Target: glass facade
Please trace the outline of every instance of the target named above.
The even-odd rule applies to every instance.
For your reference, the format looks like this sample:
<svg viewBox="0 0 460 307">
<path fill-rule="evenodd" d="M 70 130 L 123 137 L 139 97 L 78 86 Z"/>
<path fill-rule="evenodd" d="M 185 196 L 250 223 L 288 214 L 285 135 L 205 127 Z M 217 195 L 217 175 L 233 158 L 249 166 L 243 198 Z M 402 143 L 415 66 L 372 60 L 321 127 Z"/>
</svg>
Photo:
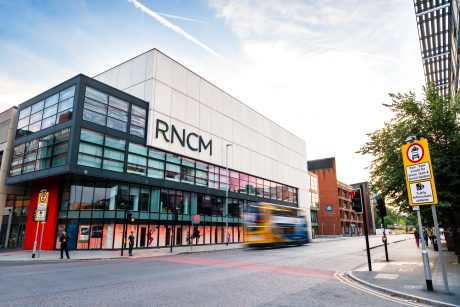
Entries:
<svg viewBox="0 0 460 307">
<path fill-rule="evenodd" d="M 233 192 L 243 194 L 251 195 L 293 203 L 297 203 L 297 189 L 271 181 L 230 170 L 228 175 L 226 168 L 221 167 L 171 153 L 166 152 L 139 144 L 131 142 L 126 147 L 126 141 L 86 129 L 81 129 L 78 159 L 79 165 L 105 169 L 137 175 L 179 182 L 223 190 L 229 189 Z"/>
<path fill-rule="evenodd" d="M 50 168 L 66 164 L 67 162 L 67 155 L 69 140 L 70 128 L 66 128 L 61 130 L 30 141 L 15 146 L 13 149 L 9 173 L 10 176 L 15 176 L 31 172 Z"/>
<path fill-rule="evenodd" d="M 123 132 L 128 132 L 128 128 L 130 134 L 141 137 L 145 137 L 146 114 L 146 110 L 138 106 L 129 103 L 99 90 L 97 90 L 91 87 L 86 87 L 85 96 L 83 115 L 83 119 L 90 122 L 101 125 Z"/>
<path fill-rule="evenodd" d="M 173 211 L 178 208 L 178 218 L 176 230 L 175 245 L 188 245 L 187 239 L 194 232 L 191 223 L 191 216 L 198 213 L 201 217 L 200 225 L 196 226 L 200 232 L 200 237 L 193 240 L 193 244 L 212 244 L 224 242 L 225 224 L 225 198 L 211 195 L 119 182 L 84 179 L 67 179 L 63 187 L 58 220 L 58 230 L 67 229 L 72 239 L 70 248 L 85 249 L 105 249 L 120 248 L 122 243 L 122 233 L 125 210 L 129 209 L 136 221 L 128 224 L 128 231 L 134 231 L 136 238 L 136 247 L 158 247 L 170 245 L 172 241 Z M 230 198 L 228 202 L 230 242 L 243 242 L 243 231 L 241 211 L 246 203 L 242 200 L 234 199 Z M 57 240 L 60 235 L 59 230 L 56 234 L 56 248 L 59 247 Z"/>
<path fill-rule="evenodd" d="M 25 233 L 27 216 L 28 216 L 29 207 L 30 199 L 30 190 L 25 188 L 21 188 L 16 191 L 19 194 L 6 194 L 6 200 L 5 207 L 12 207 L 13 216 L 11 221 L 11 225 L 10 234 L 8 240 L 8 247 L 11 248 L 22 247 Z M 1 234 L 4 237 L 0 237 L 0 242 L 4 243 L 6 239 L 6 231 Z"/>
<path fill-rule="evenodd" d="M 16 133 L 16 139 L 21 137 L 70 120 L 72 116 L 75 92 L 75 86 L 72 86 L 55 94 L 26 108 L 22 109 L 19 113 L 17 128 Z"/>
<path fill-rule="evenodd" d="M 228 217 L 230 242 L 242 242 L 244 233 L 241 212 L 248 201 L 274 201 L 297 207 L 298 197 L 296 188 L 173 153 L 145 146 L 145 139 L 147 120 L 147 103 L 133 97 L 127 101 L 115 97 L 116 90 L 106 92 L 98 89 L 97 81 L 79 77 L 67 84 L 75 84 L 43 100 L 19 110 L 19 120 L 9 170 L 10 184 L 29 182 L 31 187 L 51 186 L 59 182 L 59 187 L 52 186 L 58 191 L 57 230 L 55 234 L 56 246 L 61 233 L 65 228 L 71 237 L 70 248 L 85 249 L 112 249 L 122 247 L 122 232 L 126 210 L 130 210 L 136 220 L 128 225 L 128 232 L 135 231 L 136 247 L 155 247 L 190 244 L 190 234 L 199 232 L 199 236 L 193 239 L 193 244 L 213 244 L 224 243 L 226 205 L 225 191 L 231 191 L 228 201 Z M 24 232 L 30 216 L 27 220 L 28 199 L 14 205 L 17 216 L 23 218 L 18 225 L 18 233 Z M 67 165 L 41 174 L 53 177 L 53 183 L 44 178 L 30 181 L 32 172 L 62 166 Z M 35 134 L 30 134 L 66 121 L 72 118 L 72 112 L 79 111 L 78 115 L 73 114 L 73 121 L 64 125 L 76 124 L 73 129 L 60 126 Z M 200 225 L 191 226 L 192 215 L 200 214 Z M 177 227 L 173 238 L 174 213 L 177 209 L 178 214 Z M 76 84 L 83 84 L 80 92 L 83 97 L 75 97 Z M 74 107 L 74 101 L 81 101 L 82 106 Z M 73 155 L 67 154 L 71 148 Z"/>
</svg>

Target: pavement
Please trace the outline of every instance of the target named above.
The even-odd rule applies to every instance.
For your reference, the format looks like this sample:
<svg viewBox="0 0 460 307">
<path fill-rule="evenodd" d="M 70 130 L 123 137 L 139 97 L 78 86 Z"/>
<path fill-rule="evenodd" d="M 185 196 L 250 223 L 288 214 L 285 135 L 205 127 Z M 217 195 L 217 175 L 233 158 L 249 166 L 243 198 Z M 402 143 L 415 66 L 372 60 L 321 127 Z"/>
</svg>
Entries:
<svg viewBox="0 0 460 307">
<path fill-rule="evenodd" d="M 21 261 L 25 262 L 56 261 L 96 260 L 107 259 L 128 258 L 137 258 L 160 257 L 169 255 L 173 255 L 189 253 L 197 253 L 244 248 L 245 244 L 231 244 L 227 245 L 224 244 L 220 245 L 205 245 L 181 246 L 173 247 L 172 252 L 170 251 L 170 247 L 142 249 L 134 249 L 132 257 L 128 257 L 128 250 L 124 249 L 124 256 L 121 256 L 121 250 L 79 250 L 69 251 L 70 257 L 72 259 L 66 259 L 64 253 L 64 259 L 60 259 L 60 250 L 48 251 L 40 251 L 40 254 L 36 253 L 35 258 L 32 258 L 32 250 L 6 250 L 0 251 L 0 262 L 8 262 Z"/>
<path fill-rule="evenodd" d="M 434 251 L 431 245 L 427 248 L 430 264 L 434 291 L 427 291 L 421 252 L 421 248 L 417 248 L 412 235 L 404 236 L 388 236 L 389 263 L 385 261 L 381 240 L 381 236 L 371 236 L 369 240 L 373 257 L 372 261 L 373 271 L 368 271 L 368 265 L 361 266 L 348 273 L 349 277 L 358 282 L 372 288 L 419 303 L 438 306 L 460 306 L 460 265 L 457 261 L 457 256 L 452 252 L 448 252 L 444 245 L 444 253 L 448 275 L 449 292 L 445 292 L 439 259 L 439 252 Z M 70 260 L 64 259 L 60 261 L 60 251 L 42 251 L 33 258 L 31 250 L 0 250 L 0 262 L 49 262 L 95 260 L 122 258 L 119 250 L 86 250 L 70 251 Z M 161 257 L 187 253 L 199 253 L 223 250 L 241 249 L 246 246 L 242 244 L 233 244 L 223 245 L 180 246 L 174 247 L 172 253 L 169 248 L 135 249 L 133 258 Z M 327 237 L 313 239 L 312 244 L 349 239 L 344 237 Z M 132 258 L 127 256 L 127 250 L 125 250 L 123 258 Z M 378 253 L 374 252 L 378 248 Z"/>
<path fill-rule="evenodd" d="M 362 266 L 348 273 L 349 276 L 356 281 L 373 288 L 382 291 L 419 303 L 437 306 L 460 306 L 460 266 L 457 255 L 453 252 L 446 251 L 445 242 L 442 242 L 447 274 L 449 293 L 445 290 L 438 252 L 434 250 L 431 244 L 427 248 L 431 271 L 434 291 L 427 291 L 426 282 L 422 257 L 422 248 L 416 248 L 415 239 L 411 238 L 408 240 L 388 245 L 390 262 L 386 262 L 385 256 L 380 253 L 378 257 L 372 259 L 372 271 L 368 271 L 368 265 Z"/>
</svg>

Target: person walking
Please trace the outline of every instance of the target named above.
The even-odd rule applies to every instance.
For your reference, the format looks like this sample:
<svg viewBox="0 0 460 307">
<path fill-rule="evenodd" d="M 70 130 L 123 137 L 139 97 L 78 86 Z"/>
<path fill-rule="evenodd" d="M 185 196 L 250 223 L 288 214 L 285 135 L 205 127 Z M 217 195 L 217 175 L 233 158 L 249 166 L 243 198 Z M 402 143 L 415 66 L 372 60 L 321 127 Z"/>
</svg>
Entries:
<svg viewBox="0 0 460 307">
<path fill-rule="evenodd" d="M 415 230 L 414 235 L 416 244 L 419 249 L 420 238 L 420 235 L 418 230 Z"/>
<path fill-rule="evenodd" d="M 428 237 L 432 245 L 434 246 L 434 240 L 433 231 L 430 229 L 428 229 L 427 232 Z"/>
<path fill-rule="evenodd" d="M 428 247 L 428 234 L 426 228 L 423 232 L 423 238 L 425 242 L 425 246 Z"/>
<path fill-rule="evenodd" d="M 68 241 L 70 240 L 70 236 L 66 234 L 66 230 L 65 232 L 64 230 L 59 238 L 60 244 L 60 259 L 63 259 L 63 255 L 64 249 L 66 254 L 67 259 L 70 259 L 68 249 Z"/>
<path fill-rule="evenodd" d="M 227 232 L 226 245 L 228 245 L 229 244 L 231 240 L 231 236 L 229 232 Z"/>
<path fill-rule="evenodd" d="M 129 256 L 133 256 L 132 252 L 134 244 L 134 231 L 131 231 L 131 233 L 129 237 L 128 236 L 129 250 Z"/>
</svg>

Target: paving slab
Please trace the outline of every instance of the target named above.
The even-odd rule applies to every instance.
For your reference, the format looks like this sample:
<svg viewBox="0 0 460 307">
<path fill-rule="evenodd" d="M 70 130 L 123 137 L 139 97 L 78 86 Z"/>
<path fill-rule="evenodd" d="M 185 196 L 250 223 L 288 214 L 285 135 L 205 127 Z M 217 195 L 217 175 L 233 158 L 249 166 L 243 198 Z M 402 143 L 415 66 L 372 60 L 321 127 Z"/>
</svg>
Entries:
<svg viewBox="0 0 460 307">
<path fill-rule="evenodd" d="M 460 266 L 456 259 L 458 259 L 454 252 L 448 252 L 445 247 L 443 248 L 446 264 L 449 292 L 445 291 L 439 258 L 439 252 L 435 251 L 431 245 L 427 248 L 432 276 L 432 280 L 434 291 L 428 291 L 427 289 L 423 263 L 421 249 L 416 247 L 415 240 L 410 240 L 394 243 L 389 263 L 383 258 L 373 259 L 373 271 L 369 273 L 367 265 L 359 267 L 349 273 L 350 277 L 362 283 L 389 293 L 423 303 L 439 306 L 460 306 Z"/>
</svg>

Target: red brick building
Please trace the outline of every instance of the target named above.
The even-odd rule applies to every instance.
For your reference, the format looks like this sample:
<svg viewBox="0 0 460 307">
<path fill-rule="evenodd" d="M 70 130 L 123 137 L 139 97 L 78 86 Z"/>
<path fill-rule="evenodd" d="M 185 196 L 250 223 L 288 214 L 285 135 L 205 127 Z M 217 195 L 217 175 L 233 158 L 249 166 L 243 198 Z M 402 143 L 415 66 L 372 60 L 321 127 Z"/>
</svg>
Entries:
<svg viewBox="0 0 460 307">
<path fill-rule="evenodd" d="M 351 196 L 352 186 L 342 183 L 337 180 L 335 157 L 308 161 L 308 170 L 318 175 L 318 184 L 320 208 L 318 214 L 318 229 L 319 235 L 331 235 L 354 236 L 363 234 L 363 218 L 361 213 L 355 213 L 351 207 Z"/>
</svg>

